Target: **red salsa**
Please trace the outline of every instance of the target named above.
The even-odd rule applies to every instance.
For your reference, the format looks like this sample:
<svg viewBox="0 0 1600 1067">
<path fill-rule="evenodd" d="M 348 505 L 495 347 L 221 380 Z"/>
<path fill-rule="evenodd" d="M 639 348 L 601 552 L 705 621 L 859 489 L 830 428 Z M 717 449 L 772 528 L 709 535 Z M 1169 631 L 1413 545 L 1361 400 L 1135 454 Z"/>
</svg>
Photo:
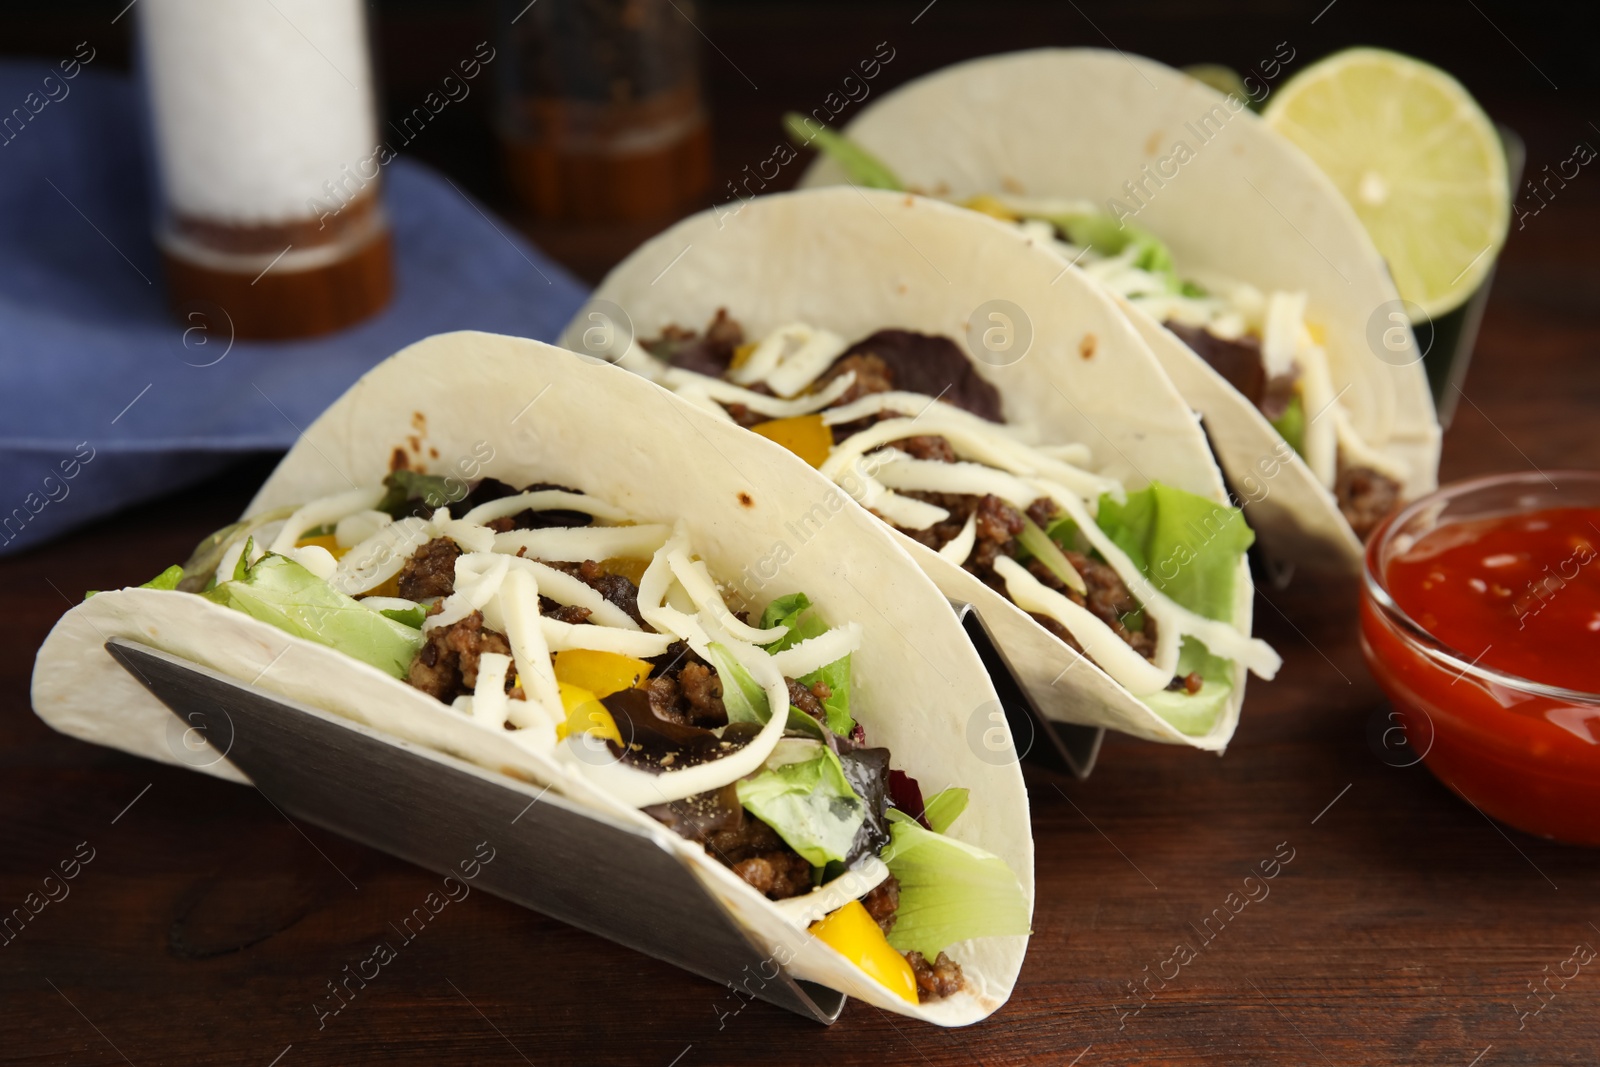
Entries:
<svg viewBox="0 0 1600 1067">
<path fill-rule="evenodd" d="M 1389 562 L 1385 582 L 1393 599 L 1416 623 L 1474 663 L 1536 682 L 1586 693 L 1600 693 L 1600 565 L 1600 509 L 1572 508 L 1458 523 L 1437 528 Z"/>
<path fill-rule="evenodd" d="M 1600 694 L 1600 508 L 1562 508 L 1442 524 L 1391 556 L 1381 572 L 1382 583 L 1397 607 L 1431 636 L 1454 650 L 1459 660 L 1521 679 L 1584 694 Z M 1525 830 L 1580 844 L 1600 845 L 1600 697 L 1562 700 L 1510 682 L 1491 682 L 1429 657 L 1368 594 L 1362 604 L 1363 649 L 1370 667 L 1405 722 L 1408 737 L 1437 777 L 1488 814 Z M 1377 567 L 1376 545 L 1371 545 L 1369 568 Z"/>
</svg>

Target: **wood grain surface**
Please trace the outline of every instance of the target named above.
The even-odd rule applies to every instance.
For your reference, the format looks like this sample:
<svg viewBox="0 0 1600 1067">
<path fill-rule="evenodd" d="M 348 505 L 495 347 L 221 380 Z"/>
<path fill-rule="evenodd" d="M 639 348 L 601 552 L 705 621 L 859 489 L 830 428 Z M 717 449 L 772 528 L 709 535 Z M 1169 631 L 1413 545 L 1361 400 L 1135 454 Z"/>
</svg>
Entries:
<svg viewBox="0 0 1600 1067">
<path fill-rule="evenodd" d="M 69 895 L 49 905 L 0 951 L 0 1062 L 36 1064 L 678 1064 L 1436 1064 L 1463 1067 L 1600 1063 L 1600 972 L 1585 969 L 1539 1011 L 1530 993 L 1583 943 L 1600 946 L 1600 853 L 1555 845 L 1491 823 L 1417 767 L 1389 767 L 1368 738 L 1387 710 L 1359 657 L 1351 590 L 1300 584 L 1259 596 L 1257 626 L 1286 660 L 1277 681 L 1253 681 L 1238 736 L 1223 758 L 1112 737 L 1088 781 L 1029 771 L 1039 887 L 1034 936 L 1015 996 L 983 1025 L 943 1032 L 854 1003 L 827 1029 L 478 892 L 446 908 L 338 1015 L 319 1027 L 314 1001 L 439 884 L 438 876 L 284 817 L 257 792 L 66 739 L 47 730 L 28 709 L 33 654 L 56 618 L 86 590 L 143 581 L 237 514 L 271 466 L 268 458 L 240 464 L 210 482 L 0 564 L 0 913 L 21 905 L 63 861 L 80 861 Z M 1495 115 L 1527 138 L 1531 174 L 1567 158 L 1578 140 L 1600 145 L 1594 78 L 1566 29 L 1528 8 L 1480 3 L 1391 10 L 1347 0 L 1311 21 L 1324 4 L 1221 7 L 1214 19 L 1171 5 L 1048 7 L 922 1 L 862 8 L 735 4 L 698 12 L 711 41 L 706 60 L 723 179 L 766 155 L 781 111 L 824 94 L 856 57 L 888 38 L 901 50 L 883 85 L 968 55 L 1040 43 L 1115 44 L 1177 63 L 1217 57 L 1243 67 L 1287 37 L 1315 56 L 1354 41 L 1380 41 L 1456 67 Z M 1600 467 L 1599 176 L 1585 170 L 1513 230 L 1444 456 L 1445 479 L 1503 470 Z M 483 18 L 406 4 L 380 28 L 392 85 L 424 84 Z M 531 229 L 551 250 L 592 279 L 651 228 Z M 495 202 L 481 128 L 444 130 L 436 160 Z M 1269 896 L 1206 926 L 1250 872 L 1279 861 Z M 22 36 L 43 54 L 78 30 L 69 18 Z M 1170 961 L 1183 943 L 1195 958 L 1179 968 Z"/>
</svg>

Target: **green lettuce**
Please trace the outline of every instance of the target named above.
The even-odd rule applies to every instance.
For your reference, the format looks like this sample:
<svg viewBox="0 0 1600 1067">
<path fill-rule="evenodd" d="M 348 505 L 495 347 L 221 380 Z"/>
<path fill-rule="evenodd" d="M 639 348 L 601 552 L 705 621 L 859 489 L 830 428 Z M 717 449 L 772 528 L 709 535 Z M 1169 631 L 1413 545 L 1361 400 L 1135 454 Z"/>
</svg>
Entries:
<svg viewBox="0 0 1600 1067">
<path fill-rule="evenodd" d="M 385 617 L 409 627 L 420 630 L 426 618 L 427 609 L 420 604 L 412 608 L 406 609 L 382 609 L 378 612 Z"/>
<path fill-rule="evenodd" d="M 1121 505 L 1108 495 L 1101 497 L 1096 523 L 1154 585 L 1175 602 L 1207 618 L 1230 622 L 1234 613 L 1234 586 L 1239 556 L 1253 543 L 1254 536 L 1239 510 L 1158 482 L 1129 495 Z"/>
<path fill-rule="evenodd" d="M 179 583 L 184 577 L 184 567 L 177 565 L 172 565 L 153 578 L 137 587 L 142 589 L 173 590 L 177 589 Z M 97 594 L 99 590 L 90 590 L 85 593 L 85 601 Z"/>
<path fill-rule="evenodd" d="M 1209 619 L 1232 621 L 1238 558 L 1255 539 L 1239 510 L 1156 482 L 1142 491 L 1128 494 L 1126 504 L 1118 504 L 1108 496 L 1101 499 L 1096 522 L 1158 589 L 1178 604 Z M 1198 672 L 1203 687 L 1193 695 L 1183 690 L 1165 690 L 1142 698 L 1145 704 L 1184 734 L 1202 735 L 1210 731 L 1227 703 L 1234 682 L 1232 661 L 1213 655 L 1197 638 L 1184 637 L 1175 674 L 1180 678 Z"/>
<path fill-rule="evenodd" d="M 952 787 L 941 791 L 924 802 L 924 818 L 933 831 L 940 834 L 944 833 L 965 810 L 971 793 L 967 788 Z"/>
<path fill-rule="evenodd" d="M 1299 454 L 1304 455 L 1304 435 L 1306 424 L 1303 402 L 1300 394 L 1296 393 L 1290 400 L 1284 411 L 1277 419 L 1271 420 L 1271 424 L 1292 448 Z"/>
<path fill-rule="evenodd" d="M 799 147 L 814 147 L 839 164 L 852 184 L 869 188 L 903 191 L 905 187 L 896 174 L 884 163 L 849 139 L 827 128 L 809 117 L 795 111 L 784 115 L 783 122 L 790 139 Z"/>
<path fill-rule="evenodd" d="M 769 702 L 765 691 L 754 679 L 746 668 L 736 660 L 727 647 L 720 643 L 711 643 L 708 647 L 711 661 L 722 683 L 722 698 L 730 722 L 746 722 L 763 725 L 770 719 Z M 789 709 L 785 728 L 819 740 L 823 738 L 823 728 L 815 719 L 791 705 Z"/>
<path fill-rule="evenodd" d="M 1169 249 L 1161 240 L 1148 231 L 1107 214 L 1095 213 L 1027 216 L 1048 222 L 1076 246 L 1090 249 L 1100 257 L 1113 257 L 1133 248 L 1132 266 L 1162 277 L 1169 291 L 1189 296 L 1202 296 L 1205 292 L 1196 285 L 1178 278 Z"/>
<path fill-rule="evenodd" d="M 296 509 L 292 504 L 262 512 L 262 513 L 218 530 L 200 542 L 183 565 L 185 577 L 177 588 L 187 592 L 201 592 L 215 584 L 215 572 L 225 554 L 237 543 L 250 537 L 257 529 L 271 522 L 290 517 Z"/>
<path fill-rule="evenodd" d="M 736 789 L 741 804 L 787 842 L 799 854 L 816 867 L 845 859 L 866 816 L 865 805 L 850 786 L 837 755 L 825 745 L 813 741 L 788 739 L 781 741 L 762 771 L 737 783 Z"/>
<path fill-rule="evenodd" d="M 826 632 L 828 626 L 814 613 L 810 612 L 811 603 L 804 593 L 794 593 L 770 602 L 760 618 L 760 629 L 784 627 L 789 633 L 764 647 L 770 653 L 774 653 Z M 799 684 L 809 687 L 820 681 L 829 688 L 830 696 L 821 702 L 824 708 L 827 728 L 839 736 L 849 736 L 854 729 L 855 723 L 849 709 L 851 674 L 851 657 L 847 655 L 798 679 Z M 789 725 L 794 726 L 796 715 L 806 719 L 811 716 L 792 708 Z"/>
<path fill-rule="evenodd" d="M 462 480 L 444 476 L 423 474 L 407 470 L 395 470 L 384 478 L 386 493 L 376 506 L 376 510 L 383 511 L 398 519 L 410 514 L 410 501 L 422 500 L 429 509 L 447 507 L 466 496 L 467 488 Z"/>
<path fill-rule="evenodd" d="M 1193 694 L 1180 690 L 1166 690 L 1144 697 L 1143 702 L 1182 733 L 1198 736 L 1208 733 L 1225 707 L 1233 685 L 1233 662 L 1211 654 L 1196 638 L 1186 636 L 1181 646 L 1176 675 L 1183 678 L 1193 671 L 1199 673 L 1203 681 L 1201 689 Z"/>
<path fill-rule="evenodd" d="M 901 811 L 889 810 L 891 842 L 880 855 L 900 884 L 900 898 L 897 919 L 887 939 L 898 952 L 917 951 L 930 961 L 953 943 L 980 937 L 1030 934 L 1030 907 L 1021 883 L 1001 858 L 981 849 L 926 829 Z"/>
<path fill-rule="evenodd" d="M 167 568 L 155 577 L 139 586 L 144 589 L 175 590 L 185 575 L 184 568 L 179 565 L 174 565 Z"/>
<path fill-rule="evenodd" d="M 331 647 L 399 678 L 405 678 L 423 639 L 420 631 L 366 608 L 289 558 L 270 553 L 247 565 L 248 549 L 242 556 L 233 578 L 200 595 L 216 603 L 241 612 L 297 636 Z"/>
</svg>

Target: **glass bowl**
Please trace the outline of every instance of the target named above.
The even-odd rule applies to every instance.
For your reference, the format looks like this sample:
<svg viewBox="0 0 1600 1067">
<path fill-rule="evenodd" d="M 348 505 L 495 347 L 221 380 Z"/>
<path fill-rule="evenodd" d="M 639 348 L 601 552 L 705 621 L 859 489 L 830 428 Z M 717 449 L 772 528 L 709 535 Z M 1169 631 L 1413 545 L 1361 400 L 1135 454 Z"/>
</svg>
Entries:
<svg viewBox="0 0 1600 1067">
<path fill-rule="evenodd" d="M 1600 695 L 1547 685 L 1488 667 L 1435 637 L 1396 603 L 1386 583 L 1390 564 L 1427 533 L 1452 524 L 1559 508 L 1600 508 L 1600 472 L 1560 471 L 1488 476 L 1448 485 L 1392 514 L 1373 534 L 1366 548 L 1361 599 L 1361 648 L 1370 671 L 1388 696 L 1410 745 L 1437 778 L 1484 814 L 1533 834 L 1585 846 L 1600 846 Z M 1600 656 L 1599 634 L 1592 655 Z"/>
</svg>

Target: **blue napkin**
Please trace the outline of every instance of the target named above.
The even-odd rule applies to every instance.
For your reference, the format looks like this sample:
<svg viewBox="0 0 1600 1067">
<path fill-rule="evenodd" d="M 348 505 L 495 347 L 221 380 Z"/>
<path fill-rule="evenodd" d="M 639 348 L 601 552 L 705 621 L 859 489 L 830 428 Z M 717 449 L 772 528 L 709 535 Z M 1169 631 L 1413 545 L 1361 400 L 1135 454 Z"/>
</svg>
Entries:
<svg viewBox="0 0 1600 1067">
<path fill-rule="evenodd" d="M 233 342 L 219 329 L 187 328 L 168 311 L 150 225 L 137 89 L 128 79 L 87 69 L 65 83 L 52 65 L 4 62 L 0 67 L 0 105 L 19 105 L 0 132 L 0 555 L 36 544 L 115 510 L 202 480 L 244 451 L 281 450 L 365 370 L 408 344 L 432 334 L 467 328 L 552 340 L 586 295 L 580 284 L 434 171 L 402 156 L 384 169 L 385 196 L 393 230 L 395 290 L 391 303 L 376 316 L 341 332 L 301 342 Z"/>
</svg>

